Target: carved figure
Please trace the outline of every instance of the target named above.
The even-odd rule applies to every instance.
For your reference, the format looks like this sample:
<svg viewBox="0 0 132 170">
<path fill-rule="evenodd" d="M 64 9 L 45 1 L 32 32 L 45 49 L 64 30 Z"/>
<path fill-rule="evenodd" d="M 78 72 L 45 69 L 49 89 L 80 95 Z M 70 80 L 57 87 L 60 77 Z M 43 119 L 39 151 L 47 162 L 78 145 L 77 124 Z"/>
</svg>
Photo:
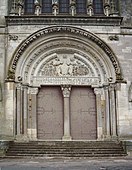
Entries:
<svg viewBox="0 0 132 170">
<path fill-rule="evenodd" d="M 56 56 L 56 58 L 55 59 L 51 59 L 48 63 L 45 63 L 44 67 L 39 71 L 39 75 L 42 76 L 82 76 L 87 75 L 89 74 L 89 70 L 85 63 L 82 62 L 84 61 L 80 61 L 73 56 L 68 56 L 68 54 L 63 54 L 62 56 L 60 55 L 61 56 Z"/>
</svg>

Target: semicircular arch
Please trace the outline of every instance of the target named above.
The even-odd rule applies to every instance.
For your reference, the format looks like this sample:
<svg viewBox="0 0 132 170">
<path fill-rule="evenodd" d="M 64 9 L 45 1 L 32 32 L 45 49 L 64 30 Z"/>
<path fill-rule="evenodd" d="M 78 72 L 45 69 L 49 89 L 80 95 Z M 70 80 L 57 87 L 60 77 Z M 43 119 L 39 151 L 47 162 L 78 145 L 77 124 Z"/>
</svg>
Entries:
<svg viewBox="0 0 132 170">
<path fill-rule="evenodd" d="M 48 27 L 40 30 L 31 35 L 24 41 L 20 45 L 14 54 L 10 63 L 9 69 L 9 73 L 15 74 L 12 77 L 16 80 L 20 75 L 25 83 L 31 84 L 36 81 L 36 78 L 43 75 L 43 77 L 63 77 L 67 76 L 80 77 L 78 76 L 85 77 L 92 77 L 97 78 L 98 83 L 101 84 L 106 83 L 112 76 L 114 82 L 122 79 L 121 70 L 117 59 L 114 53 L 108 45 L 98 37 L 92 33 L 79 28 L 67 26 L 55 26 L 51 27 Z"/>
</svg>

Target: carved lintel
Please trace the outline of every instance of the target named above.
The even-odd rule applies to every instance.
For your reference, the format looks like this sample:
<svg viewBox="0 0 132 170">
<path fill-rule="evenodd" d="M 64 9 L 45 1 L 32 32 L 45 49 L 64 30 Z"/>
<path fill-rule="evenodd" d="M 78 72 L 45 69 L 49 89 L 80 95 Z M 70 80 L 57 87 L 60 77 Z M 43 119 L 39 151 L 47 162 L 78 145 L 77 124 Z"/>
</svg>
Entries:
<svg viewBox="0 0 132 170">
<path fill-rule="evenodd" d="M 69 98 L 70 97 L 71 87 L 70 85 L 62 85 L 61 87 L 63 94 L 64 98 Z"/>
</svg>

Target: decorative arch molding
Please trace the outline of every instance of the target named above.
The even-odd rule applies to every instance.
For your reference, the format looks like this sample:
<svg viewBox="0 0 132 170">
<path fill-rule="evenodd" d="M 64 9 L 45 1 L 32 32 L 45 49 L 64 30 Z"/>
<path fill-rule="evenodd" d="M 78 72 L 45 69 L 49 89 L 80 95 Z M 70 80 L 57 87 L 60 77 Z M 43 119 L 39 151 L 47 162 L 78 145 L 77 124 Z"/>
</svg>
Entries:
<svg viewBox="0 0 132 170">
<path fill-rule="evenodd" d="M 64 54 L 64 49 L 68 49 L 69 47 L 70 53 L 70 54 L 74 55 L 76 54 L 82 56 L 82 58 L 87 58 L 87 61 L 91 61 L 88 63 L 91 63 L 91 67 L 96 74 L 94 75 L 98 74 L 99 81 L 103 80 L 104 83 L 105 77 L 110 78 L 111 76 L 115 77 L 114 82 L 120 80 L 122 80 L 122 76 L 120 67 L 117 59 L 114 53 L 107 44 L 95 35 L 92 33 L 79 28 L 68 26 L 54 26 L 52 27 L 48 27 L 40 30 L 29 36 L 27 39 L 23 41 L 15 52 L 12 59 L 10 63 L 8 74 L 8 79 L 15 79 L 15 76 L 26 76 L 26 72 L 31 75 L 27 78 L 27 79 L 32 77 L 34 73 L 36 68 L 38 67 L 37 64 L 39 65 L 40 61 L 43 63 L 45 62 L 45 58 L 49 55 L 55 54 L 55 51 L 58 51 L 58 55 L 60 53 Z M 16 73 L 18 69 L 17 70 L 18 65 L 21 67 L 19 73 Z M 102 79 L 101 77 L 104 73 L 104 77 Z M 24 74 L 24 73 L 22 73 L 24 69 L 25 75 Z M 90 64 L 88 67 L 90 68 Z M 29 84 L 29 79 L 28 82 Z"/>
</svg>

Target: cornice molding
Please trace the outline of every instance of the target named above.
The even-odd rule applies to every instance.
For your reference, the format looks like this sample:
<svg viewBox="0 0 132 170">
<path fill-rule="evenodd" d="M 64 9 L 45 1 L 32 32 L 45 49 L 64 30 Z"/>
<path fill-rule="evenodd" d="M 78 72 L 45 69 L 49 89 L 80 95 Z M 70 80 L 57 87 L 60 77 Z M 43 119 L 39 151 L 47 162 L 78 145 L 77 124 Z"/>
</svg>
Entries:
<svg viewBox="0 0 132 170">
<path fill-rule="evenodd" d="M 48 24 L 52 25 L 56 25 L 56 24 L 60 25 L 60 23 L 64 25 L 69 25 L 67 24 L 74 25 L 79 25 L 102 26 L 120 26 L 122 21 L 123 17 L 116 16 L 110 17 L 112 16 L 106 17 L 108 16 L 90 16 L 92 17 L 87 16 L 83 16 L 79 17 L 80 16 L 74 16 L 74 17 L 67 15 L 69 16 L 56 16 L 50 15 L 52 16 L 46 16 L 42 15 L 38 16 L 25 15 L 23 16 L 6 16 L 6 22 L 7 26 L 18 25 L 48 25 Z"/>
</svg>

